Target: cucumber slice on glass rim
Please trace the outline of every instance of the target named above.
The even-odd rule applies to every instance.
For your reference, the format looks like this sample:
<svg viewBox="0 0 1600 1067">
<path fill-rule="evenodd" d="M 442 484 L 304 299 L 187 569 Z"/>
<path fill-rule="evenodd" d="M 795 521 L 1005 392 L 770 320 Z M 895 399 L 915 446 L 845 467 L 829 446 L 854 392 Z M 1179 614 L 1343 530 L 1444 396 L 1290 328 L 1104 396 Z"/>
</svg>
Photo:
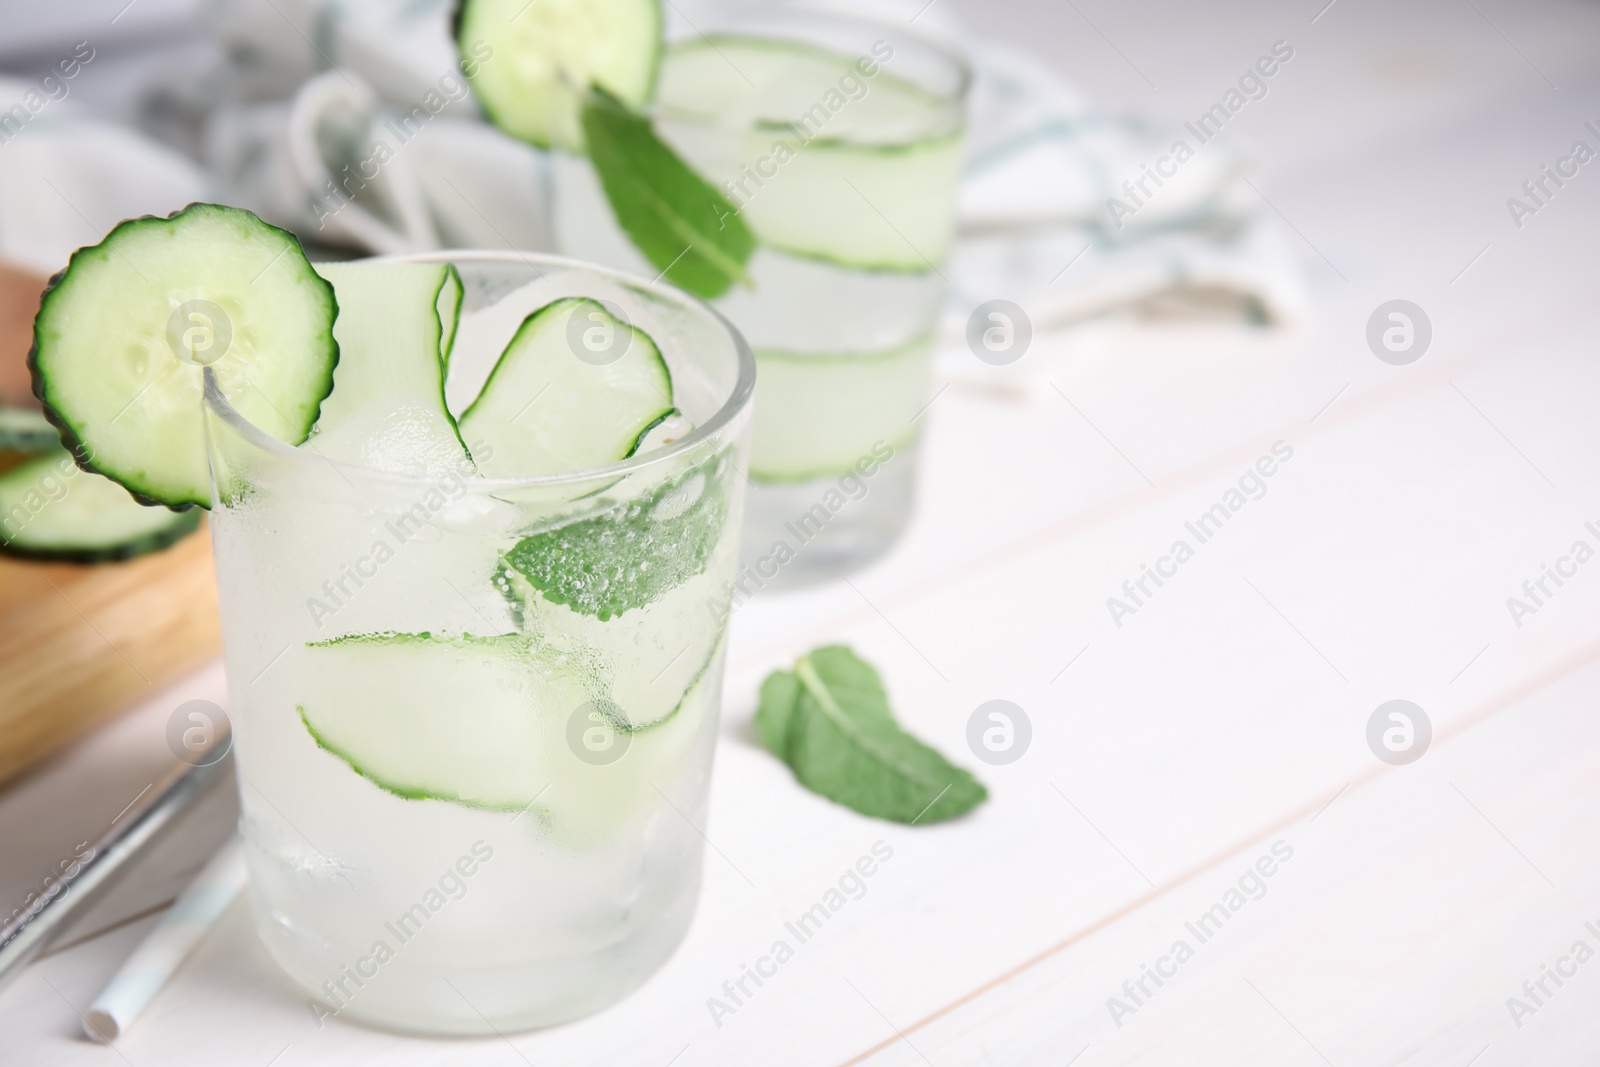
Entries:
<svg viewBox="0 0 1600 1067">
<path fill-rule="evenodd" d="M 461 0 L 455 12 L 454 33 L 465 69 L 476 70 L 471 79 L 478 98 L 489 119 L 506 133 L 539 147 L 581 151 L 583 139 L 579 118 L 583 96 L 590 85 L 598 86 L 634 109 L 644 104 L 653 93 L 662 46 L 661 0 Z"/>
<path fill-rule="evenodd" d="M 124 485 L 141 502 L 180 509 L 212 502 L 202 401 L 204 369 L 209 368 L 234 407 L 254 425 L 291 445 L 306 439 L 331 388 L 339 351 L 331 330 L 337 310 L 332 287 L 312 269 L 297 238 L 243 210 L 197 202 L 166 218 L 148 216 L 121 222 L 100 244 L 79 249 L 47 288 L 37 315 L 29 361 L 35 394 L 81 466 Z"/>
</svg>

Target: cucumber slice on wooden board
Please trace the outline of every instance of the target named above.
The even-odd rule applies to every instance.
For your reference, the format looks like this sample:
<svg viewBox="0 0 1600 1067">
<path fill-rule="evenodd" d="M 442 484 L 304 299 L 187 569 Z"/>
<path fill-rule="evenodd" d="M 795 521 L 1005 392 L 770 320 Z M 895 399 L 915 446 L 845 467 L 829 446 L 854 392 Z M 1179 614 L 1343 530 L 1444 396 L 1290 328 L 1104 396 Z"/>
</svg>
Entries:
<svg viewBox="0 0 1600 1067">
<path fill-rule="evenodd" d="M 340 311 L 332 329 L 342 352 L 332 391 L 324 401 L 315 434 L 306 445 L 327 458 L 398 473 L 423 474 L 463 473 L 470 468 L 456 422 L 445 406 L 446 337 L 453 339 L 460 303 L 460 280 L 449 263 L 359 262 L 318 264 L 315 269 L 333 285 Z"/>
<path fill-rule="evenodd" d="M 50 449 L 0 474 L 0 554 L 34 560 L 85 563 L 127 559 L 167 547 L 195 529 L 201 516 L 194 510 L 180 512 L 139 504 L 123 487 L 99 475 L 80 470 L 71 455 L 56 440 Z"/>
<path fill-rule="evenodd" d="M 423 633 L 356 635 L 306 646 L 303 672 L 304 698 L 297 710 L 313 741 L 381 789 L 409 801 L 444 801 L 493 812 L 529 812 L 557 842 L 580 848 L 604 842 L 654 812 L 696 751 L 717 693 L 714 671 L 705 670 L 669 720 L 642 732 L 627 732 L 608 719 L 608 702 L 595 698 L 586 678 L 518 635 L 448 637 Z"/>
<path fill-rule="evenodd" d="M 78 250 L 42 296 L 29 360 L 34 391 L 81 466 L 119 482 L 142 501 L 178 508 L 210 505 L 211 495 L 202 406 L 203 368 L 210 367 L 229 402 L 253 425 L 289 444 L 299 444 L 309 433 L 332 386 L 339 351 L 332 332 L 336 308 L 332 287 L 310 266 L 296 237 L 239 209 L 195 203 L 167 218 L 149 216 L 120 223 L 101 243 Z"/>
<path fill-rule="evenodd" d="M 661 0 L 461 0 L 455 14 L 455 36 L 465 69 L 475 71 L 469 79 L 485 112 L 500 129 L 538 147 L 582 151 L 583 139 L 579 119 L 582 95 L 590 85 L 599 86 L 630 107 L 641 107 L 653 93 L 662 45 Z"/>
<path fill-rule="evenodd" d="M 42 413 L 24 408 L 0 408 L 0 451 L 12 451 L 32 453 L 50 450 L 60 446 L 60 433 L 49 422 Z"/>
<path fill-rule="evenodd" d="M 499 358 L 483 389 L 459 420 L 463 437 L 480 451 L 473 456 L 481 472 L 489 476 L 532 476 L 600 467 L 627 458 L 648 429 L 674 410 L 670 374 L 657 346 L 646 333 L 613 317 L 599 302 L 584 298 L 563 298 L 529 315 Z"/>
</svg>

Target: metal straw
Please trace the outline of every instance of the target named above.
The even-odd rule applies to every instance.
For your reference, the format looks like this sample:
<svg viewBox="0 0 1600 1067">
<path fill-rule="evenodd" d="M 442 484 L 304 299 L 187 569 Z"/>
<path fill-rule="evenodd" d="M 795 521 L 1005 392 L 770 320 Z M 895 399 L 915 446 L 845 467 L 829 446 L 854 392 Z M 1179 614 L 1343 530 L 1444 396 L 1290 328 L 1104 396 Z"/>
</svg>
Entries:
<svg viewBox="0 0 1600 1067">
<path fill-rule="evenodd" d="M 98 898 L 116 873 L 182 811 L 231 760 L 231 732 L 225 721 L 218 726 L 210 744 L 191 753 L 192 765 L 178 768 L 136 803 L 95 842 L 91 856 L 60 876 L 56 893 L 41 898 L 0 927 L 0 988 L 16 976 L 27 962 L 44 949 L 72 915 Z M 219 758 L 206 758 L 217 750 L 224 754 Z"/>
</svg>

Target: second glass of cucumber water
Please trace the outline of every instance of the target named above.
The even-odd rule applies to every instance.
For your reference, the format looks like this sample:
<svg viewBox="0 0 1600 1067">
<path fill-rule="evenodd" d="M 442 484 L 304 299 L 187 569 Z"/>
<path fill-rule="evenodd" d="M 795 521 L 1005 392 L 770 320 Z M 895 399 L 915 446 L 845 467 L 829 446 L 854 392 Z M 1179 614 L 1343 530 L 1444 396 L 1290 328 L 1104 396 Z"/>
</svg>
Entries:
<svg viewBox="0 0 1600 1067">
<path fill-rule="evenodd" d="M 306 990 L 310 1012 L 432 1034 L 489 1034 L 557 1023 L 604 1007 L 650 976 L 684 937 L 698 897 L 708 783 L 719 708 L 727 615 L 724 588 L 735 568 L 754 373 L 751 352 L 721 316 L 677 291 L 551 257 L 450 253 L 402 262 L 398 271 L 360 264 L 336 276 L 343 355 L 314 437 L 292 448 L 247 421 L 207 370 L 207 435 L 216 502 L 211 510 L 253 912 L 268 952 Z M 517 478 L 520 448 L 572 449 L 576 433 L 608 434 L 631 398 L 643 410 L 671 404 L 680 428 L 669 442 L 652 422 L 623 459 L 604 467 Z M 587 300 L 619 317 L 603 350 L 575 340 L 593 330 Z M 573 382 L 609 382 L 588 408 L 571 403 Z M 443 417 L 444 402 L 460 417 L 459 435 Z M 567 429 L 547 442 L 535 438 L 550 425 Z M 547 388 L 535 388 L 518 373 L 542 374 Z"/>
<path fill-rule="evenodd" d="M 903 532 L 912 511 L 922 414 L 929 402 L 935 333 L 947 283 L 941 271 L 952 237 L 970 71 L 957 55 L 912 29 L 843 14 L 791 9 L 725 8 L 701 14 L 665 47 L 649 112 L 655 131 L 738 210 L 759 242 L 746 270 L 749 280 L 715 301 L 753 348 L 759 370 L 740 590 L 800 585 L 850 572 L 882 554 Z M 582 156 L 553 152 L 556 239 L 566 253 L 644 273 L 656 273 L 617 226 L 591 163 Z"/>
</svg>

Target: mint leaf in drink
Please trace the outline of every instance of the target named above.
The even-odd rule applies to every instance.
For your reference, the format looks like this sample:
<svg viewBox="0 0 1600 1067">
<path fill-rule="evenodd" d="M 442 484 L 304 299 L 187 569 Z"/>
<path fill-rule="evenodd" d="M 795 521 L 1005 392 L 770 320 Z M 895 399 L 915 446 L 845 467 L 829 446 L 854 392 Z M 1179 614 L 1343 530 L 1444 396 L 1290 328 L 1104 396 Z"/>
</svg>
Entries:
<svg viewBox="0 0 1600 1067">
<path fill-rule="evenodd" d="M 801 784 L 816 793 L 865 815 L 903 823 L 932 823 L 960 816 L 987 798 L 987 789 L 970 774 L 900 728 L 894 719 L 878 672 L 846 646 L 819 647 L 798 660 L 792 672 L 775 671 L 763 682 L 755 724 L 764 744 L 790 767 Z"/>
<path fill-rule="evenodd" d="M 668 281 L 703 298 L 711 299 L 727 291 L 737 281 L 749 282 L 744 268 L 755 247 L 755 237 L 730 201 L 692 169 L 652 130 L 649 120 L 633 111 L 603 89 L 593 88 L 587 95 L 580 118 L 587 151 L 619 226 Z"/>
<path fill-rule="evenodd" d="M 732 473 L 732 459 L 724 451 L 653 490 L 641 499 L 625 502 L 610 511 L 527 536 L 504 554 L 504 562 L 548 600 L 604 622 L 633 609 L 646 606 L 704 570 L 724 532 L 728 503 L 725 481 Z"/>
</svg>

